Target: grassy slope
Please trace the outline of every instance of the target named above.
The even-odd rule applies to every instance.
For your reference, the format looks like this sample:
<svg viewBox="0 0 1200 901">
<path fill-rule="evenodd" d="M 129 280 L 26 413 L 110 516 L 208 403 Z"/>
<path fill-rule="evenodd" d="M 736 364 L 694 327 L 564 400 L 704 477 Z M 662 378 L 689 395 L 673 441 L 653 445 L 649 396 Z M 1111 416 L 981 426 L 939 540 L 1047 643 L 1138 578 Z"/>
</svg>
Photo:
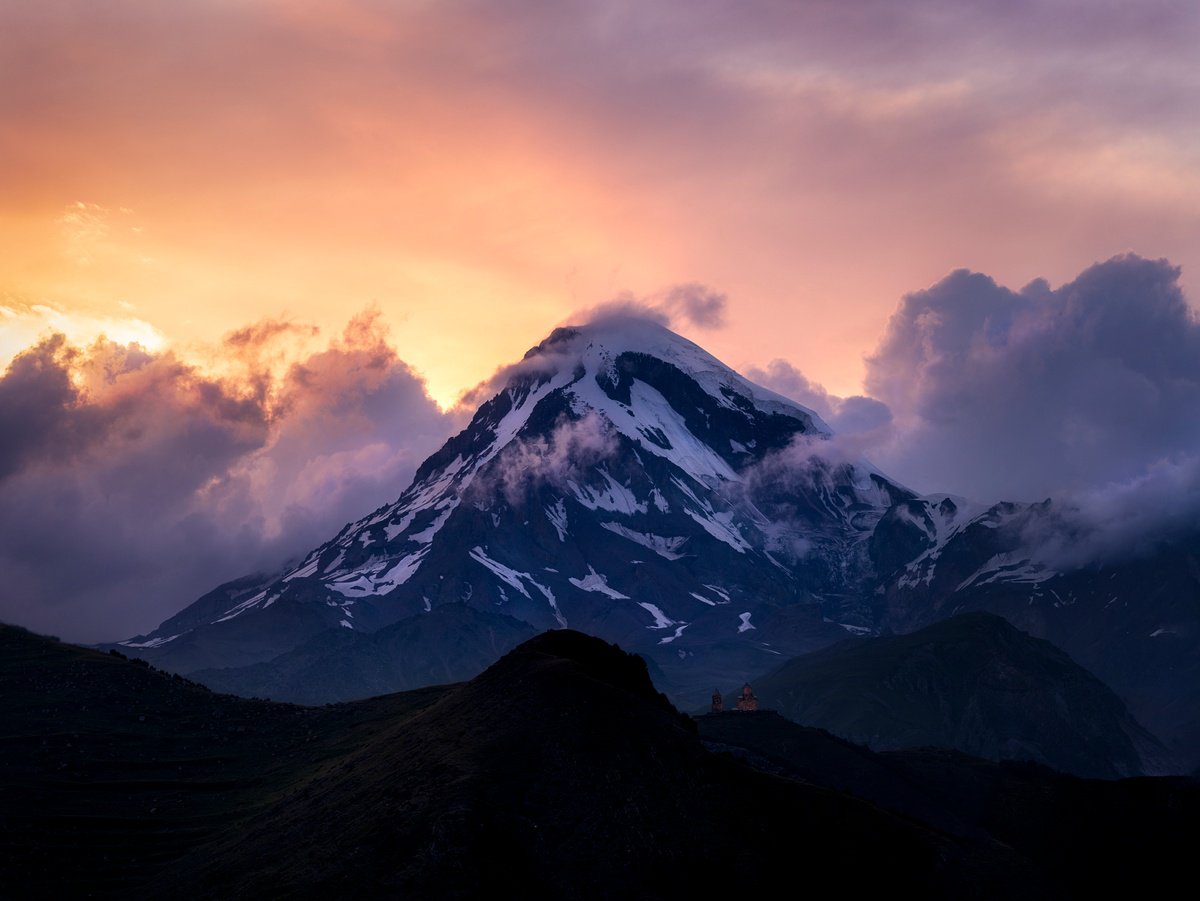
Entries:
<svg viewBox="0 0 1200 901">
<path fill-rule="evenodd" d="M 187 850 L 227 829 L 234 822 L 274 802 L 288 788 L 343 757 L 383 722 L 394 723 L 435 699 L 442 689 L 431 689 L 330 708 L 306 708 L 221 695 L 130 660 L 48 640 L 11 627 L 0 627 L 0 869 L 6 876 L 6 890 L 15 894 L 108 893 L 143 883 Z"/>
</svg>

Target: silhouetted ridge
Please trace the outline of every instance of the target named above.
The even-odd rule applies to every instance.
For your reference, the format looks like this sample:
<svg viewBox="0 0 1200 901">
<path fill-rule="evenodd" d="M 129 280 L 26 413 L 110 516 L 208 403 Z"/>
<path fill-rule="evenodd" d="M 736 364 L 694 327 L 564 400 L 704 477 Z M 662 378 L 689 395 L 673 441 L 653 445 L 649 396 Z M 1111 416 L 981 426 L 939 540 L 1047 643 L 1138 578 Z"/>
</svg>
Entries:
<svg viewBox="0 0 1200 901">
<path fill-rule="evenodd" d="M 807 884 L 830 888 L 865 852 L 879 865 L 863 882 L 877 892 L 892 884 L 940 889 L 957 880 L 967 862 L 960 848 L 919 826 L 849 798 L 758 774 L 704 750 L 692 724 L 654 691 L 642 661 L 614 646 L 571 630 L 542 633 L 518 647 L 472 681 L 449 689 L 436 702 L 403 721 L 381 725 L 342 760 L 320 768 L 270 810 L 259 814 L 220 844 L 200 849 L 154 889 L 168 890 L 182 878 L 199 895 L 227 898 L 300 895 L 322 886 L 349 897 L 681 898 L 719 892 L 761 897 L 793 871 L 789 848 L 802 845 L 819 865 Z"/>
<path fill-rule="evenodd" d="M 667 709 L 674 710 L 665 696 L 655 689 L 645 662 L 640 656 L 623 651 L 619 646 L 575 630 L 547 630 L 523 643 L 503 657 L 492 669 L 527 666 L 535 657 L 558 658 L 576 665 L 583 673 L 604 684 L 638 697 L 661 702 Z"/>
</svg>

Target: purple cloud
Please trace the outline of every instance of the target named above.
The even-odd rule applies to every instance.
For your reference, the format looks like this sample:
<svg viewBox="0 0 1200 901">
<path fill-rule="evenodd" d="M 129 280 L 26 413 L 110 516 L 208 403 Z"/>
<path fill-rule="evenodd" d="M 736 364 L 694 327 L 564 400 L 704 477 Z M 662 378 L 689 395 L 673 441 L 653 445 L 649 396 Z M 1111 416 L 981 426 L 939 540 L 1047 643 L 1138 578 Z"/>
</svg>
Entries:
<svg viewBox="0 0 1200 901">
<path fill-rule="evenodd" d="M 887 405 L 873 398 L 857 395 L 844 398 L 831 394 L 822 386 L 809 380 L 793 365 L 786 360 L 774 359 L 765 368 L 749 367 L 745 374 L 753 381 L 794 400 L 814 411 L 831 426 L 836 436 L 844 436 L 873 434 L 881 441 L 880 435 L 892 423 L 892 415 Z"/>
<path fill-rule="evenodd" d="M 397 358 L 375 318 L 367 314 L 353 320 L 343 336 L 276 376 L 254 363 L 236 380 L 208 376 L 174 357 L 103 342 L 87 349 L 72 348 L 58 335 L 18 355 L 0 381 L 0 566 L 6 577 L 0 596 L 0 619 L 86 641 L 118 638 L 146 630 L 223 580 L 276 567 L 403 490 L 420 461 L 446 437 L 452 424 L 426 394 L 422 380 Z M 286 329 L 265 323 L 231 334 L 224 353 L 251 361 L 267 352 L 266 343 Z"/>
<path fill-rule="evenodd" d="M 877 452 L 879 462 L 924 489 L 952 491 L 985 499 L 1038 499 L 1136 479 L 1158 461 L 1193 452 L 1200 446 L 1200 325 L 1179 287 L 1180 270 L 1165 261 L 1126 255 L 1090 267 L 1074 280 L 1054 290 L 1041 279 L 1015 292 L 980 274 L 957 271 L 929 289 L 905 296 L 875 353 L 868 358 L 867 390 L 890 408 L 897 422 L 894 444 Z"/>
</svg>

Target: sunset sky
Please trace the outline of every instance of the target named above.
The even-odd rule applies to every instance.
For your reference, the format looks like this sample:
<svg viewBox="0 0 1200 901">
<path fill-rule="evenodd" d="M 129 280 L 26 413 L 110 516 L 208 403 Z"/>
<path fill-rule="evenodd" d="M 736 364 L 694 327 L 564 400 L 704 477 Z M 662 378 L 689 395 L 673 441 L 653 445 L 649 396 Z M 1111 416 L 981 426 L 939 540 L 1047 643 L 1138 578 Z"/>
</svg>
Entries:
<svg viewBox="0 0 1200 901">
<path fill-rule="evenodd" d="M 135 585 L 161 599 L 154 614 L 174 612 L 194 591 L 278 558 L 397 493 L 414 465 L 462 419 L 444 413 L 458 397 L 562 323 L 617 298 L 668 311 L 674 327 L 726 361 L 835 414 L 849 395 L 867 395 L 844 409 L 850 430 L 896 429 L 874 455 L 920 489 L 933 490 L 916 439 L 961 425 L 929 416 L 929 398 L 960 391 L 944 410 L 1004 410 L 987 428 L 962 426 L 980 453 L 1013 423 L 1080 419 L 1068 442 L 1095 448 L 1095 465 L 1053 476 L 944 464 L 948 490 L 1031 497 L 1062 488 L 1081 491 L 1177 466 L 1196 435 L 1166 421 L 1189 411 L 1200 376 L 1191 360 L 1200 277 L 1200 19 L 1192 2 L 868 0 L 711 2 L 371 0 L 8 0 L 0 6 L 0 368 L 17 359 L 0 392 L 0 556 L 25 600 L 5 602 L 0 617 L 50 629 L 87 607 L 79 635 L 153 627 L 152 616 L 113 613 Z M 1096 372 L 1134 371 L 1117 392 L 1137 414 L 1136 432 L 1108 435 L 1113 412 L 1083 390 L 1032 410 L 1020 388 L 1033 348 L 1073 369 L 1082 387 Z M 128 522 L 88 572 L 57 583 L 40 574 L 35 507 L 51 544 L 68 535 L 85 544 L 117 516 Z M 994 342 L 1001 320 L 1006 341 L 1037 333 L 1021 354 L 994 354 L 948 381 L 938 342 L 951 340 L 976 363 L 979 334 Z M 144 497 L 113 486 L 168 447 L 175 465 L 148 514 Z M 186 523 L 198 530 L 184 546 L 144 547 L 145 559 L 117 550 Z M 196 447 L 196 416 L 220 447 L 184 466 L 177 449 Z M 251 548 L 227 537 L 233 522 L 266 524 Z M 1001 312 L 954 331 L 957 313 L 991 305 Z M 679 296 L 708 298 L 710 316 L 690 316 Z M 58 520 L 45 511 L 49 491 L 67 491 Z M 1158 355 L 1155 342 L 1173 334 L 1178 347 Z"/>
</svg>

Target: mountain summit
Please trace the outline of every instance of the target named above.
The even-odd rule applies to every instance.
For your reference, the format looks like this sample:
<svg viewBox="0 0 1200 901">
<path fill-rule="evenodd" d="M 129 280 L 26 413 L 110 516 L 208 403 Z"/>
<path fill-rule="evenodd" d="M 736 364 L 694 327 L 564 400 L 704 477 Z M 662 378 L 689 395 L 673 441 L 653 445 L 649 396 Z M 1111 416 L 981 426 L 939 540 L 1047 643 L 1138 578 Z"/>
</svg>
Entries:
<svg viewBox="0 0 1200 901">
<path fill-rule="evenodd" d="M 890 506 L 912 495 L 864 463 L 831 456 L 830 429 L 814 412 L 743 378 L 695 344 L 652 322 L 620 317 L 577 328 L 559 328 L 495 380 L 496 394 L 480 406 L 469 425 L 425 462 L 401 497 L 351 525 L 275 579 L 224 586 L 126 647 L 185 671 L 265 663 L 331 629 L 362 633 L 417 627 L 417 620 L 452 605 L 466 606 L 484 630 L 499 631 L 510 646 L 526 636 L 510 627 L 514 620 L 537 629 L 571 627 L 604 637 L 645 655 L 670 687 L 700 690 L 715 679 L 741 678 L 872 625 L 861 601 L 871 529 Z M 327 644 L 345 652 L 345 637 L 324 637 L 305 659 Z M 238 676 L 226 672 L 222 685 L 238 688 Z"/>
</svg>

